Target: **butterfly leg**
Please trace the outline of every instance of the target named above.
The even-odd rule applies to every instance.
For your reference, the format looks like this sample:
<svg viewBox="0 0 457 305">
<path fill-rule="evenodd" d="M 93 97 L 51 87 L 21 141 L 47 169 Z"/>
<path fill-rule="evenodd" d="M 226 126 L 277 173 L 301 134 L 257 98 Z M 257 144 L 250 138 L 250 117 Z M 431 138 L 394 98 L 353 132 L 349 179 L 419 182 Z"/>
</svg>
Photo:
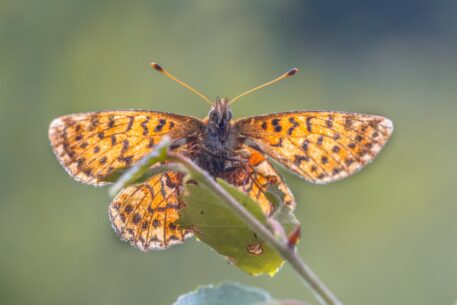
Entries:
<svg viewBox="0 0 457 305">
<path fill-rule="evenodd" d="M 221 172 L 226 173 L 234 171 L 240 168 L 240 165 L 236 164 L 238 165 L 233 165 L 225 168 L 222 170 L 221 171 Z"/>
</svg>

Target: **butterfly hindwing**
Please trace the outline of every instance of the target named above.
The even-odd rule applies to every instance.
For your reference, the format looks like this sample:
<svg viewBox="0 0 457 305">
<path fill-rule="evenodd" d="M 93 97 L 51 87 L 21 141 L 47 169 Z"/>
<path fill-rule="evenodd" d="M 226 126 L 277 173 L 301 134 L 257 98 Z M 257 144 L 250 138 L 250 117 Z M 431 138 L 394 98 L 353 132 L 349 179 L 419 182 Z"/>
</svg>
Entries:
<svg viewBox="0 0 457 305">
<path fill-rule="evenodd" d="M 295 112 L 281 113 L 246 118 L 236 121 L 234 127 L 240 135 L 245 138 L 245 143 L 263 152 L 308 181 L 314 183 L 326 183 L 341 179 L 357 171 L 374 159 L 389 138 L 393 130 L 393 125 L 391 121 L 381 116 L 336 112 L 314 111 L 299 111 Z"/>
<path fill-rule="evenodd" d="M 270 215 L 274 210 L 272 205 L 266 194 L 270 189 L 270 187 L 277 187 L 284 195 L 284 203 L 292 209 L 295 207 L 295 201 L 292 193 L 279 174 L 262 154 L 255 150 L 249 147 L 244 147 L 240 153 L 246 159 L 246 164 L 233 171 L 221 175 L 221 177 L 229 183 L 237 187 L 244 192 L 260 205 L 261 208 L 265 215 Z"/>
<path fill-rule="evenodd" d="M 110 205 L 109 210 L 110 219 L 113 227 L 117 234 L 124 240 L 128 241 L 134 246 L 144 251 L 156 249 L 164 249 L 176 244 L 182 243 L 185 238 L 189 237 L 193 234 L 188 230 L 181 229 L 178 225 L 173 223 L 179 218 L 179 210 L 182 205 L 180 197 L 184 191 L 182 174 L 173 172 L 166 172 L 151 177 L 146 181 L 140 184 L 129 186 L 122 190 L 113 200 Z"/>
<path fill-rule="evenodd" d="M 49 130 L 49 137 L 54 152 L 62 166 L 76 179 L 82 182 L 95 185 L 103 185 L 107 177 L 116 169 L 128 167 L 152 150 L 166 133 L 173 139 L 185 138 L 199 133 L 202 127 L 202 122 L 195 118 L 168 113 L 147 111 L 108 111 L 90 113 L 66 115 L 55 119 L 51 124 Z"/>
</svg>

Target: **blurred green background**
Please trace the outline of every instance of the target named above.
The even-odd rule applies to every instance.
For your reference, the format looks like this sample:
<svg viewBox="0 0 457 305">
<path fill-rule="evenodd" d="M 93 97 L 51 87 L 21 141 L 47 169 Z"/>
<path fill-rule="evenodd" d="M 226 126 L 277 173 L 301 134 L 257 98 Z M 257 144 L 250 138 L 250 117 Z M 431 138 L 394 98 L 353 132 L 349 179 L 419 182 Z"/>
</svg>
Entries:
<svg viewBox="0 0 457 305">
<path fill-rule="evenodd" d="M 68 113 L 113 109 L 153 109 L 205 117 L 209 107 L 191 93 L 150 69 L 149 62 L 154 60 L 211 97 L 232 97 L 295 66 L 302 70 L 295 77 L 245 98 L 233 107 L 235 117 L 302 109 L 326 109 L 386 115 L 395 122 L 393 139 L 373 164 L 349 179 L 325 186 L 314 186 L 285 173 L 286 178 L 298 198 L 297 214 L 302 223 L 301 255 L 346 305 L 415 304 L 453 304 L 457 296 L 457 203 L 455 192 L 457 177 L 457 142 L 455 122 L 457 113 L 457 1 L 398 0 L 300 1 L 139 1 L 15 0 L 0 3 L 0 304 L 170 304 L 181 294 L 204 284 L 233 280 L 267 289 L 277 298 L 314 299 L 298 280 L 289 266 L 285 266 L 276 277 L 251 277 L 240 272 L 204 245 L 193 240 L 169 250 L 145 254 L 118 239 L 111 228 L 107 214 L 109 199 L 106 190 L 76 183 L 62 169 L 51 152 L 47 137 L 48 125 L 53 118 Z"/>
</svg>

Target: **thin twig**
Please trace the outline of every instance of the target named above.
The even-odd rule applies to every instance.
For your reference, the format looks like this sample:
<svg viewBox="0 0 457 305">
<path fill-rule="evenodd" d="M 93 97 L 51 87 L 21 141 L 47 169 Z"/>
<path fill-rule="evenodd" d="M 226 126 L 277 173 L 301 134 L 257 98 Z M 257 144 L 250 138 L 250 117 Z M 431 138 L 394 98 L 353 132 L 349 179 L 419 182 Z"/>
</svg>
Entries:
<svg viewBox="0 0 457 305">
<path fill-rule="evenodd" d="M 337 298 L 325 285 L 318 277 L 297 254 L 296 251 L 281 240 L 277 239 L 271 231 L 243 207 L 212 178 L 205 171 L 198 167 L 191 161 L 182 155 L 170 152 L 169 151 L 167 159 L 184 165 L 192 176 L 197 180 L 201 182 L 227 203 L 227 204 L 249 227 L 252 230 L 272 247 L 276 249 L 281 256 L 288 262 L 303 280 L 306 285 L 311 289 L 320 303 L 324 305 L 344 305 Z"/>
</svg>

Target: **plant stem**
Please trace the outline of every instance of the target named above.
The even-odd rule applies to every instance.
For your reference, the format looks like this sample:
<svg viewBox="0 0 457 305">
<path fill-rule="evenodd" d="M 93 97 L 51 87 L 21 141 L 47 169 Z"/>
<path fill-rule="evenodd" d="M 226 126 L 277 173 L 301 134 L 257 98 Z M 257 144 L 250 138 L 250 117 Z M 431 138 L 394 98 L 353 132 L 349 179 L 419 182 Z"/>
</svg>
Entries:
<svg viewBox="0 0 457 305">
<path fill-rule="evenodd" d="M 294 248 L 288 246 L 287 243 L 276 238 L 272 232 L 243 207 L 212 178 L 203 170 L 197 166 L 191 161 L 182 155 L 170 152 L 168 154 L 168 160 L 177 162 L 185 166 L 191 175 L 206 186 L 222 199 L 223 199 L 230 208 L 260 237 L 272 247 L 276 249 L 281 256 L 288 262 L 303 280 L 306 285 L 311 289 L 320 303 L 324 305 L 343 305 L 318 277 L 297 254 Z"/>
</svg>

